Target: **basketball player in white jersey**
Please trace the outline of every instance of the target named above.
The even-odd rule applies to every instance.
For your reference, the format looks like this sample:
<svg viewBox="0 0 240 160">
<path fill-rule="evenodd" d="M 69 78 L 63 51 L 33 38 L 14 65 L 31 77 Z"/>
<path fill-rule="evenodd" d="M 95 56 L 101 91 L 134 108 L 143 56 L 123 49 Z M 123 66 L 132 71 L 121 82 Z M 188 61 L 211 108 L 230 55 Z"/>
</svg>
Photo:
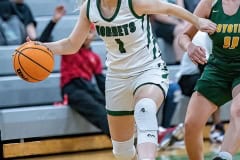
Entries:
<svg viewBox="0 0 240 160">
<path fill-rule="evenodd" d="M 202 31 L 212 33 L 216 30 L 216 25 L 208 20 L 200 18 L 175 5 L 167 3 L 161 0 L 88 0 L 80 7 L 80 17 L 74 29 L 69 37 L 55 42 L 45 44 L 53 53 L 61 55 L 74 53 L 80 48 L 89 32 L 90 24 L 94 23 L 99 35 L 104 41 L 108 50 L 106 63 L 108 67 L 106 82 L 106 106 L 113 148 L 113 153 L 117 160 L 131 160 L 137 157 L 140 160 L 154 160 L 156 155 L 157 145 L 157 133 L 158 127 L 156 115 L 158 108 L 163 102 L 168 90 L 168 71 L 165 64 L 161 58 L 161 53 L 152 34 L 149 17 L 150 14 L 166 14 L 173 15 L 188 21 L 193 24 Z M 134 145 L 134 141 L 135 125 L 137 130 L 137 155 Z"/>
</svg>

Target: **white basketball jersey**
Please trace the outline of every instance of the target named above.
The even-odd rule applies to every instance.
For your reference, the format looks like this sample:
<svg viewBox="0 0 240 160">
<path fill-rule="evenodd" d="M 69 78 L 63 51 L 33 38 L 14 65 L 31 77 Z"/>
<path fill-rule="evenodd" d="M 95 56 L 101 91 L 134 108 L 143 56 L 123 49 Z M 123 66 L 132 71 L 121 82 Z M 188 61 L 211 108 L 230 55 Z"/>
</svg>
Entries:
<svg viewBox="0 0 240 160">
<path fill-rule="evenodd" d="M 106 64 L 108 68 L 108 73 L 112 75 L 116 73 L 118 74 L 124 73 L 125 76 L 140 72 L 155 67 L 162 65 L 163 61 L 162 62 L 160 51 L 152 33 L 149 15 L 138 16 L 134 11 L 132 4 L 132 0 L 118 0 L 117 7 L 112 17 L 106 18 L 101 11 L 100 6 L 101 0 L 88 0 L 87 9 L 87 16 L 91 22 L 95 24 L 98 35 L 103 39 L 106 45 L 107 51 L 107 57 Z"/>
</svg>

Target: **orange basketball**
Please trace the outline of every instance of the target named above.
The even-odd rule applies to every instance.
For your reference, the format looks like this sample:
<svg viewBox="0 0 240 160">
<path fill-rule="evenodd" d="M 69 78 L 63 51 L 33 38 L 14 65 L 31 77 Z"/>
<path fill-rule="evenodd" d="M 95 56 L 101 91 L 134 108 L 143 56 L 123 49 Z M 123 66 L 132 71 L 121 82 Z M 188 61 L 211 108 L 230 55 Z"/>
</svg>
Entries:
<svg viewBox="0 0 240 160">
<path fill-rule="evenodd" d="M 37 82 L 41 81 L 45 79 L 49 76 L 52 71 L 54 67 L 54 58 L 53 54 L 48 48 L 33 41 L 29 42 L 26 42 L 16 49 L 12 57 L 13 67 L 17 75 L 22 79 L 29 82 Z"/>
</svg>

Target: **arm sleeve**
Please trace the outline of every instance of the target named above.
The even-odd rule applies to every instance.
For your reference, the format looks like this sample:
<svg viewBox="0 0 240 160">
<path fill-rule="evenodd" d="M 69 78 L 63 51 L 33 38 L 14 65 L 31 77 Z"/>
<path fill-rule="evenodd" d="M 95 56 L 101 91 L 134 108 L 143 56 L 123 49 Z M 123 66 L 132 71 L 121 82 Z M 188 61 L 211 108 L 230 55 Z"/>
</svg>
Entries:
<svg viewBox="0 0 240 160">
<path fill-rule="evenodd" d="M 51 34 L 56 24 L 57 23 L 54 23 L 51 19 L 50 21 L 43 31 L 38 39 L 39 41 L 43 42 L 47 42 L 51 41 Z"/>
</svg>

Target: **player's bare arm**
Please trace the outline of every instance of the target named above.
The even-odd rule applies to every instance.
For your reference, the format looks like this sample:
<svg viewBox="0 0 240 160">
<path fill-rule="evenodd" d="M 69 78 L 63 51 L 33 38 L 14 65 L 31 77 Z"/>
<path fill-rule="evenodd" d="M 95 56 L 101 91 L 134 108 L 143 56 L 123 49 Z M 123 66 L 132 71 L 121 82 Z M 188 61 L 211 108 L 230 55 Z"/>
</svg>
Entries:
<svg viewBox="0 0 240 160">
<path fill-rule="evenodd" d="M 198 5 L 194 12 L 194 14 L 198 16 L 199 17 L 204 18 L 208 18 L 210 14 L 212 6 L 214 0 L 201 0 Z M 191 41 L 194 36 L 198 30 L 196 27 L 191 24 L 188 24 L 188 25 L 185 30 L 183 36 L 182 34 L 181 42 L 179 42 L 182 48 L 186 51 L 188 47 L 189 43 L 191 43 Z"/>
<path fill-rule="evenodd" d="M 175 16 L 179 18 L 183 19 L 193 24 L 197 28 L 203 32 L 214 33 L 216 29 L 216 24 L 215 24 L 209 20 L 208 20 L 204 18 L 199 18 L 198 16 L 194 15 L 185 9 L 181 7 L 180 6 L 165 2 L 161 0 L 147 0 L 149 1 L 143 0 L 132 0 L 134 10 L 138 15 L 149 14 L 165 14 Z"/>
<path fill-rule="evenodd" d="M 179 42 L 180 46 L 186 51 L 188 52 L 189 56 L 193 62 L 197 64 L 197 63 L 204 64 L 207 62 L 206 57 L 205 50 L 200 46 L 196 46 L 196 45 L 192 43 L 192 39 L 198 30 L 196 27 L 189 23 L 182 35 L 180 35 Z M 210 14 L 213 2 L 213 0 L 203 0 L 199 2 L 199 4 L 193 13 L 199 17 L 206 18 L 208 18 Z"/>
<path fill-rule="evenodd" d="M 90 22 L 87 17 L 86 12 L 86 3 L 85 3 L 81 6 L 80 11 L 80 15 L 78 20 L 71 34 L 66 38 L 55 42 L 49 43 L 44 43 L 53 53 L 62 55 L 67 54 L 72 54 L 77 52 L 84 42 L 89 32 L 90 28 Z"/>
</svg>

